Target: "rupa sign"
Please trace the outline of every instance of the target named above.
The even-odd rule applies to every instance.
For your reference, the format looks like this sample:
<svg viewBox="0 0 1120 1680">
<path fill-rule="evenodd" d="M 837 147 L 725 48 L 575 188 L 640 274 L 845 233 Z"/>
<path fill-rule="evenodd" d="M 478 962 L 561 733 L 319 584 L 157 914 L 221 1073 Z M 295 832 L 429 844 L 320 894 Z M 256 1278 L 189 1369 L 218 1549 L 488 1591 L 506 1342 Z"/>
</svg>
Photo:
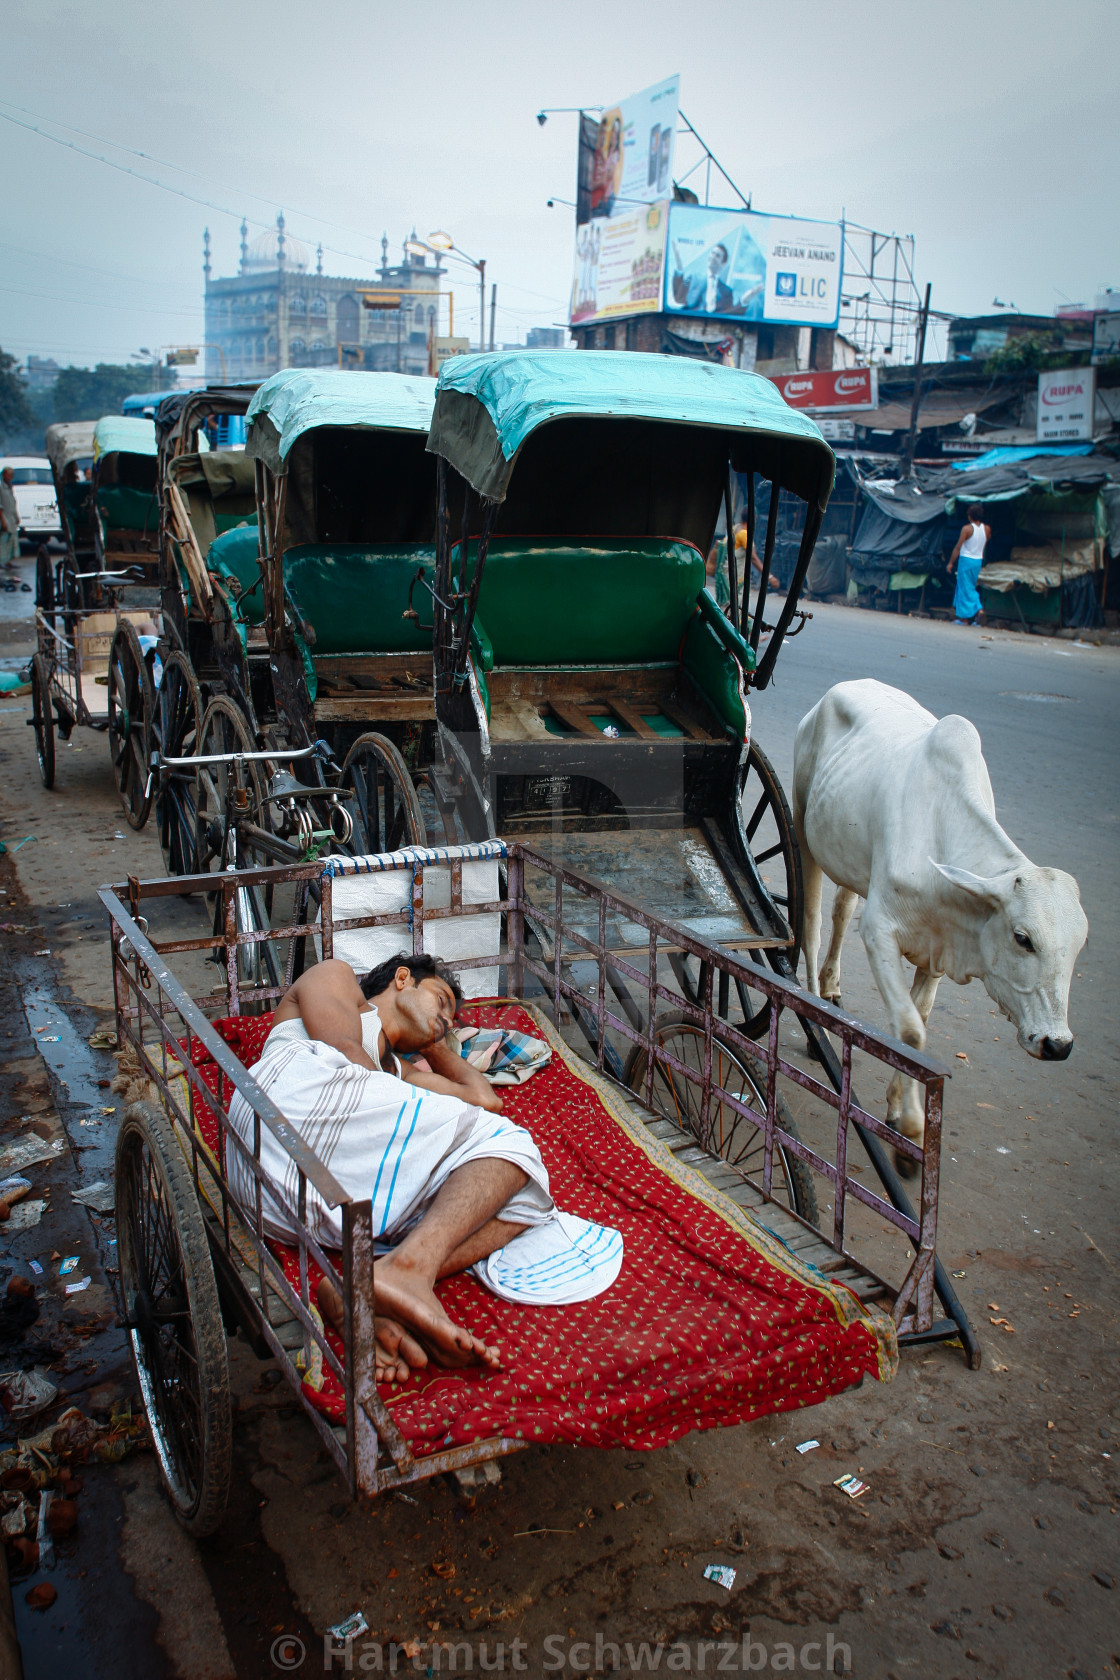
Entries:
<svg viewBox="0 0 1120 1680">
<path fill-rule="evenodd" d="M 1038 406 L 1036 438 L 1038 442 L 1091 441 L 1093 434 L 1095 387 L 1095 371 L 1092 367 L 1048 371 L 1038 374 Z"/>
<path fill-rule="evenodd" d="M 772 381 L 790 407 L 812 411 L 824 409 L 874 409 L 878 407 L 878 369 L 874 367 L 819 371 L 771 376 Z"/>
</svg>

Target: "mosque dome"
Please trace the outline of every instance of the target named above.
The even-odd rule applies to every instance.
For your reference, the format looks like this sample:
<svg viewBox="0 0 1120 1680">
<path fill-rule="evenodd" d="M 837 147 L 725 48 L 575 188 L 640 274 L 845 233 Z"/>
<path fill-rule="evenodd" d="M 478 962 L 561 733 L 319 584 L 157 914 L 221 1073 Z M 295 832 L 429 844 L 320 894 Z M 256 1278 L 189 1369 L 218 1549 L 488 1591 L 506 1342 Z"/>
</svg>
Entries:
<svg viewBox="0 0 1120 1680">
<path fill-rule="evenodd" d="M 242 272 L 257 273 L 276 270 L 279 266 L 278 255 L 281 229 L 265 229 L 247 245 L 242 262 Z M 310 273 L 313 267 L 313 259 L 311 249 L 293 236 L 283 233 L 284 267 L 287 272 Z"/>
</svg>

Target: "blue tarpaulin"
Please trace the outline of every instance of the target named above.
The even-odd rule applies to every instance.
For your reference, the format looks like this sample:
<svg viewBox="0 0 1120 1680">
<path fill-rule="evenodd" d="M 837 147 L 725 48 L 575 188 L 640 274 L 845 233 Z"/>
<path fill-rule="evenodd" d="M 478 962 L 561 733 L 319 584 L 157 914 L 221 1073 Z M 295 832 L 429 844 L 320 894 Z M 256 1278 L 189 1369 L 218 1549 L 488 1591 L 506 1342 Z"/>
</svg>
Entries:
<svg viewBox="0 0 1120 1680">
<path fill-rule="evenodd" d="M 952 462 L 953 470 L 960 472 L 972 472 L 1010 463 L 1041 457 L 1086 456 L 1092 453 L 1094 447 L 1093 443 L 1073 444 L 1059 444 L 1047 443 L 1043 444 L 994 448 L 971 460 Z"/>
</svg>

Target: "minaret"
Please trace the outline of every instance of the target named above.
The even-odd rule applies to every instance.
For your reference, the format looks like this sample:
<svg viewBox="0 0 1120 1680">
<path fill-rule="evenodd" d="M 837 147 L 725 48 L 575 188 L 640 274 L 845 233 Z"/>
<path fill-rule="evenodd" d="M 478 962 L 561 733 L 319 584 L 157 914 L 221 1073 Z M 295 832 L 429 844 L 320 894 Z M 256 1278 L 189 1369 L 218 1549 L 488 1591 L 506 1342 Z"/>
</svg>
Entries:
<svg viewBox="0 0 1120 1680">
<path fill-rule="evenodd" d="M 323 274 L 323 247 L 321 241 L 317 247 L 317 265 L 316 272 L 320 278 Z"/>
<path fill-rule="evenodd" d="M 283 269 L 285 261 L 285 219 L 281 210 L 276 219 L 277 233 L 277 265 L 279 269 Z"/>
<path fill-rule="evenodd" d="M 248 222 L 243 218 L 240 227 L 240 273 L 245 274 L 248 256 Z"/>
<path fill-rule="evenodd" d="M 381 273 L 381 279 L 386 279 L 388 275 L 388 249 L 389 243 L 387 237 L 387 233 L 383 232 L 381 243 L 382 258 Z"/>
<path fill-rule="evenodd" d="M 208 227 L 204 229 L 204 258 L 203 269 L 205 284 L 209 286 L 211 275 L 211 244 L 210 231 Z"/>
</svg>

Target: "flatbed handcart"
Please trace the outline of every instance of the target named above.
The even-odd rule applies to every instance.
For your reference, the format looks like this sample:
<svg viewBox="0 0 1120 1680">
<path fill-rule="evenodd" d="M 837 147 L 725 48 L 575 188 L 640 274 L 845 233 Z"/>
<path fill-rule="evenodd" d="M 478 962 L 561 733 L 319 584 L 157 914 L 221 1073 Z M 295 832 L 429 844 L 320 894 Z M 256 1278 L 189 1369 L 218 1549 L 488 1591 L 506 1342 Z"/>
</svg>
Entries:
<svg viewBox="0 0 1120 1680">
<path fill-rule="evenodd" d="M 222 1521 L 231 1463 L 231 1412 L 226 1332 L 238 1326 L 279 1367 L 354 1495 L 373 1495 L 553 1439 L 649 1449 L 687 1432 L 812 1403 L 868 1377 L 890 1379 L 901 1335 L 931 1326 L 943 1072 L 927 1058 L 877 1035 L 776 975 L 574 872 L 524 841 L 494 841 L 229 874 L 220 881 L 225 987 L 196 996 L 196 963 L 213 938 L 166 937 L 176 901 L 200 887 L 191 878 L 129 882 L 100 890 L 109 918 L 119 1043 L 150 1082 L 151 1099 L 128 1108 L 117 1140 L 116 1193 L 122 1305 L 161 1469 L 179 1519 L 198 1536 Z M 249 946 L 317 939 L 323 957 L 345 954 L 347 939 L 377 937 L 391 948 L 436 949 L 454 935 L 463 981 L 488 982 L 500 995 L 464 1006 L 468 1017 L 535 1033 L 551 1050 L 550 1065 L 508 1095 L 509 1112 L 533 1132 L 564 1206 L 619 1228 L 627 1249 L 613 1289 L 584 1308 L 509 1309 L 467 1276 L 440 1285 L 447 1309 L 503 1346 L 501 1371 L 429 1371 L 399 1387 L 374 1382 L 373 1288 L 377 1228 L 372 1205 L 340 1185 L 252 1079 L 270 1016 L 284 985 L 242 985 L 240 954 Z M 909 1219 L 852 1175 L 847 1148 L 852 1124 L 886 1138 L 885 1122 L 787 1060 L 778 1046 L 783 1014 L 832 1034 L 846 1069 L 855 1054 L 917 1080 L 926 1097 L 923 1145 L 902 1142 L 922 1171 L 920 1213 Z M 254 887 L 315 881 L 320 912 L 310 921 L 264 932 L 238 930 L 237 895 Z M 834 1213 L 819 1231 L 776 1195 L 779 1152 L 790 1152 L 828 1182 Z M 812 1150 L 781 1125 L 782 1087 L 811 1088 L 834 1122 L 828 1146 Z M 718 993 L 737 983 L 766 994 L 772 1025 L 761 1041 L 718 1016 Z M 698 1065 L 676 1055 L 655 1028 L 664 1010 L 685 1016 L 704 1046 Z M 697 1003 L 674 985 L 662 952 L 687 953 L 710 977 Z M 327 1249 L 308 1230 L 311 1198 L 341 1211 L 342 1251 Z M 264 1178 L 259 1141 L 269 1131 L 292 1162 L 291 1195 Z M 646 1072 L 636 1090 L 608 1076 L 611 1040 L 639 1052 Z M 756 1172 L 729 1161 L 723 1142 L 740 1125 L 765 1140 Z M 611 967 L 644 995 L 644 1027 L 611 1005 Z M 342 1337 L 324 1327 L 314 1296 L 325 1275 L 344 1300 Z M 378 876 L 385 889 L 379 914 L 354 915 L 354 885 Z M 642 962 L 619 955 L 605 931 L 620 923 L 641 931 Z M 284 1207 L 292 1230 L 280 1241 L 265 1228 L 264 1190 Z M 693 1094 L 674 1118 L 656 1098 L 665 1084 Z M 228 1118 L 235 1090 L 256 1118 L 239 1132 Z M 598 980 L 590 992 L 569 978 L 574 961 L 591 962 Z M 574 1013 L 594 1019 L 594 1040 L 574 1049 Z M 230 1182 L 233 1157 L 253 1188 L 238 1201 Z M 717 1052 L 729 1043 L 744 1081 Z M 530 876 L 551 890 L 528 894 Z"/>
</svg>

